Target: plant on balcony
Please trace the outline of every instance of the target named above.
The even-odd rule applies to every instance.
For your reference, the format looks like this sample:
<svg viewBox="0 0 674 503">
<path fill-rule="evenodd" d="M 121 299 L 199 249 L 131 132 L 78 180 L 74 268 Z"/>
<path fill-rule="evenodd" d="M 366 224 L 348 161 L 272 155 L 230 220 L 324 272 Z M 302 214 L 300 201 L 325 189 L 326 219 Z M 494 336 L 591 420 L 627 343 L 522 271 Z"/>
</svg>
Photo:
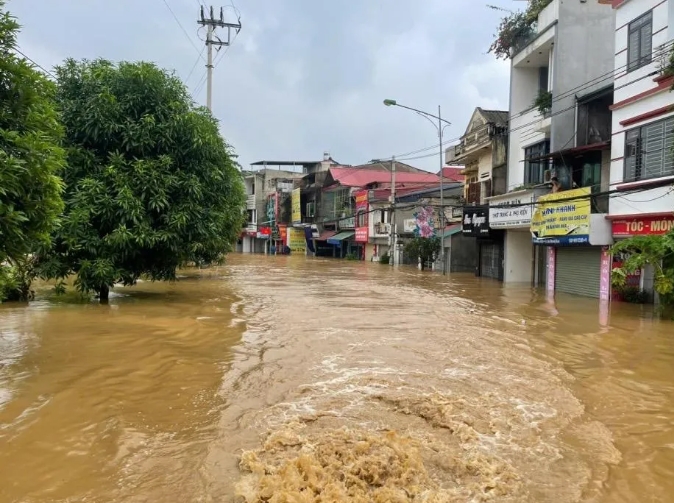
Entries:
<svg viewBox="0 0 674 503">
<path fill-rule="evenodd" d="M 671 48 L 668 49 L 666 48 L 662 50 L 660 57 L 660 69 L 661 75 L 665 77 L 674 76 L 674 50 Z"/>
<path fill-rule="evenodd" d="M 539 92 L 536 98 L 533 103 L 533 106 L 537 108 L 542 115 L 546 115 L 551 112 L 552 102 L 552 92 L 550 91 L 539 90 Z"/>
<path fill-rule="evenodd" d="M 542 10 L 550 4 L 553 0 L 529 0 L 526 11 L 512 12 L 501 20 L 494 40 L 489 48 L 488 52 L 495 54 L 497 59 L 508 59 L 513 57 L 527 40 L 533 35 L 538 16 Z"/>
</svg>

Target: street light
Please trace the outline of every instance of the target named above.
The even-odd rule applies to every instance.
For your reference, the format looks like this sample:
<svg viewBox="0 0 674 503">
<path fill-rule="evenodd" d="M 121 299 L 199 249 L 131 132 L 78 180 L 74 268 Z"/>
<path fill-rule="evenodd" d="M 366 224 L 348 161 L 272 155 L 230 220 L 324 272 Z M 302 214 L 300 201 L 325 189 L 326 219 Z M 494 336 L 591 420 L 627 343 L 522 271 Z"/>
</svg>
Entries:
<svg viewBox="0 0 674 503">
<path fill-rule="evenodd" d="M 443 150 L 443 136 L 444 128 L 452 124 L 441 118 L 441 108 L 438 104 L 438 114 L 434 115 L 414 108 L 399 104 L 395 99 L 386 99 L 382 102 L 387 106 L 395 106 L 413 111 L 428 120 L 433 124 L 437 131 L 439 143 L 440 186 L 441 226 L 441 235 L 440 239 L 441 247 L 441 259 L 443 276 L 446 272 L 444 250 L 444 235 L 445 229 L 444 223 L 445 217 L 444 210 L 444 196 L 443 169 L 444 165 Z M 437 124 L 432 120 L 437 119 Z"/>
</svg>

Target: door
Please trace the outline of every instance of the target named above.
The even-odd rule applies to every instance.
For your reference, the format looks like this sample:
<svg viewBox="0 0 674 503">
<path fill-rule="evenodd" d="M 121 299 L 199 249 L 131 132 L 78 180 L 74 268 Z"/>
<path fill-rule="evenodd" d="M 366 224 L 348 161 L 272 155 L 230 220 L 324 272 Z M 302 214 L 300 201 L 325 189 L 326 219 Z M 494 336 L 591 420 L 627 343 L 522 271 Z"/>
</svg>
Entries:
<svg viewBox="0 0 674 503">
<path fill-rule="evenodd" d="M 600 288 L 601 262 L 601 247 L 589 247 L 567 248 L 559 247 L 556 252 L 555 291 L 588 297 L 599 298 Z"/>
<path fill-rule="evenodd" d="M 480 276 L 501 280 L 502 276 L 501 272 L 502 268 L 502 244 L 492 242 L 490 243 L 482 243 L 480 246 Z"/>
</svg>

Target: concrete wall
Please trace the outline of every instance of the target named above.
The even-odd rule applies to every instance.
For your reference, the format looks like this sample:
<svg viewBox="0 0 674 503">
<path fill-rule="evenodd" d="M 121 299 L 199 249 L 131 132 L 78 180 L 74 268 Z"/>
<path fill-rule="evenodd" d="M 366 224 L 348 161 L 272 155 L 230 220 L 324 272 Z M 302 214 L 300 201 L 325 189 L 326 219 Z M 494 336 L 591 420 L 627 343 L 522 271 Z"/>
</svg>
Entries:
<svg viewBox="0 0 674 503">
<path fill-rule="evenodd" d="M 603 76 L 609 76 L 613 70 L 613 59 L 615 55 L 613 37 L 615 29 L 613 12 L 610 4 L 601 4 L 594 0 L 583 2 L 576 0 L 559 2 L 559 17 L 553 61 L 553 96 L 551 138 L 551 152 L 575 146 L 575 130 L 576 114 L 575 105 L 576 95 L 583 95 L 611 85 L 613 79 L 604 77 L 593 85 L 588 87 L 588 82 Z M 569 95 L 562 98 L 565 93 Z"/>
<path fill-rule="evenodd" d="M 537 109 L 531 109 L 519 116 L 514 116 L 511 120 L 511 128 L 509 138 L 507 188 L 510 191 L 524 183 L 524 149 L 527 147 L 543 141 L 546 137 L 545 133 L 539 132 L 532 123 L 535 123 L 541 116 Z"/>
<path fill-rule="evenodd" d="M 533 250 L 532 238 L 528 229 L 517 230 L 509 229 L 505 234 L 504 247 L 505 259 L 504 282 L 509 283 L 528 283 L 532 282 L 533 262 L 534 257 Z"/>
</svg>

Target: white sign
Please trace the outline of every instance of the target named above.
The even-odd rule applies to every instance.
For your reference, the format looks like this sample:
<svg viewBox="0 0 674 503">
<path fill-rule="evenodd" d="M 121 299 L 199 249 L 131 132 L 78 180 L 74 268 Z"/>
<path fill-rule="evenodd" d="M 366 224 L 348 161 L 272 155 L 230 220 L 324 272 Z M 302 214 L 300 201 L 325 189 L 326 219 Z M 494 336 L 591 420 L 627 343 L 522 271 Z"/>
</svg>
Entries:
<svg viewBox="0 0 674 503">
<path fill-rule="evenodd" d="M 413 233 L 416 228 L 416 220 L 414 219 L 405 219 L 403 222 L 403 229 L 405 233 Z"/>
<path fill-rule="evenodd" d="M 495 228 L 526 227 L 531 225 L 532 211 L 533 195 L 526 195 L 522 197 L 517 197 L 495 201 L 491 201 L 489 211 L 489 219 L 490 227 Z"/>
</svg>

